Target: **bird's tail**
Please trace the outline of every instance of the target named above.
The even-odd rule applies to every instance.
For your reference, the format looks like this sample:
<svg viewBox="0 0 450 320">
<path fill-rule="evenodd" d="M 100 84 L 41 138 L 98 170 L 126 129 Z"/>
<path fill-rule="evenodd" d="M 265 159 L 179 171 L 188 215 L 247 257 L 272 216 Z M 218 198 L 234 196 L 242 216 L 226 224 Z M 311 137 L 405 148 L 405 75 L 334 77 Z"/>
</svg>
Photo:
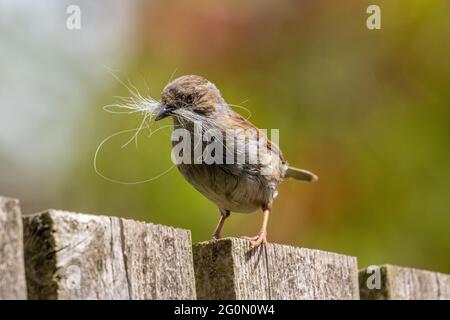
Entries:
<svg viewBox="0 0 450 320">
<path fill-rule="evenodd" d="M 318 176 L 306 170 L 300 169 L 293 167 L 288 167 L 288 168 L 285 174 L 285 177 L 292 178 L 299 180 L 313 182 L 318 180 Z"/>
</svg>

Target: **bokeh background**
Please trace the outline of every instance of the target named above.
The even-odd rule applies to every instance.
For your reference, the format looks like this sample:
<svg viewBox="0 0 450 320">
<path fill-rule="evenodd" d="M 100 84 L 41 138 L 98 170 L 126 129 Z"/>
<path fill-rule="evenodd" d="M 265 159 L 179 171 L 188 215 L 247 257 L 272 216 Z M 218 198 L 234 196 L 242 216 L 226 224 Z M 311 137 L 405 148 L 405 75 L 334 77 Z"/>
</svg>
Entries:
<svg viewBox="0 0 450 320">
<path fill-rule="evenodd" d="M 269 241 L 357 255 L 361 267 L 372 264 L 391 263 L 450 273 L 450 2 L 446 0 L 346 1 L 301 0 L 197 1 L 31 1 L 0 0 L 0 194 L 20 198 L 24 213 L 41 211 L 49 207 L 89 213 L 115 215 L 191 229 L 194 242 L 209 239 L 218 219 L 218 209 L 190 186 L 175 169 L 151 182 L 134 185 L 114 184 L 99 177 L 93 170 L 93 155 L 103 139 L 119 131 L 136 128 L 141 120 L 139 116 L 110 114 L 103 111 L 102 106 L 118 102 L 117 96 L 131 96 L 129 92 L 112 74 L 135 85 L 141 93 L 158 99 L 162 89 L 172 75 L 197 74 L 205 76 L 216 84 L 228 102 L 244 106 L 235 110 L 249 117 L 260 128 L 280 128 L 280 147 L 291 164 L 312 170 L 320 176 L 320 181 L 313 185 L 289 181 L 282 183 L 269 225 Z M 152 178 L 170 167 L 170 128 L 165 128 L 148 139 L 146 130 L 139 135 L 138 148 L 132 143 L 121 149 L 132 133 L 115 136 L 99 152 L 98 167 L 107 177 L 130 182 Z M 261 214 L 233 214 L 224 228 L 225 236 L 254 235 L 260 228 Z M 368 30 L 366 9 L 370 3 L 381 5 L 382 30 Z M 81 30 L 68 30 L 66 8 L 70 3 L 81 7 Z"/>
</svg>

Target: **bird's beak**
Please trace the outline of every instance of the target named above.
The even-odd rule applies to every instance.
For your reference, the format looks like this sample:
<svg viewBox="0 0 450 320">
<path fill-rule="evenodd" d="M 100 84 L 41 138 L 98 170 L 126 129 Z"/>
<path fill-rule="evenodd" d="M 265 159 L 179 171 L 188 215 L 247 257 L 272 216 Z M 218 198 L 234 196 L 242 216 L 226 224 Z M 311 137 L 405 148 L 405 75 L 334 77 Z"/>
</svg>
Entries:
<svg viewBox="0 0 450 320">
<path fill-rule="evenodd" d="M 162 105 L 161 109 L 160 109 L 155 118 L 155 121 L 158 121 L 171 115 L 172 114 L 172 110 L 165 105 Z"/>
</svg>

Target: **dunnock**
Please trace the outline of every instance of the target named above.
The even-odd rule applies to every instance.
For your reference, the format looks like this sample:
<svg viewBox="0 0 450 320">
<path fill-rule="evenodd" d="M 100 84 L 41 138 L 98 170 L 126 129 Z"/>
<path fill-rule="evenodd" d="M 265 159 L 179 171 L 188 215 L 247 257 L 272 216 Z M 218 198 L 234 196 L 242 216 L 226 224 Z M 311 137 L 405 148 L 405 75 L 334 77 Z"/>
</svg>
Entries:
<svg viewBox="0 0 450 320">
<path fill-rule="evenodd" d="M 276 196 L 278 186 L 283 179 L 289 177 L 306 181 L 317 181 L 317 176 L 305 170 L 289 167 L 278 147 L 269 141 L 265 135 L 246 119 L 232 110 L 222 97 L 220 92 L 213 83 L 202 77 L 194 75 L 187 75 L 173 80 L 164 88 L 161 98 L 161 107 L 154 121 L 160 120 L 168 116 L 172 116 L 175 129 L 184 129 L 191 133 L 192 150 L 195 146 L 195 123 L 200 123 L 202 132 L 212 129 L 219 131 L 222 135 L 228 137 L 220 142 L 225 149 L 227 155 L 234 154 L 234 161 L 225 161 L 212 163 L 196 159 L 189 155 L 191 161 L 177 162 L 177 167 L 186 180 L 207 198 L 218 206 L 221 214 L 219 222 L 213 234 L 213 238 L 218 239 L 225 220 L 232 211 L 246 213 L 262 209 L 264 215 L 262 227 L 258 235 L 254 237 L 242 237 L 251 241 L 252 248 L 267 242 L 267 224 L 273 200 Z M 248 161 L 251 145 L 266 147 L 258 149 L 259 157 L 257 161 Z M 229 133 L 234 130 L 241 133 L 241 144 L 235 143 L 236 137 L 229 139 Z M 235 161 L 239 154 L 245 154 L 245 162 Z M 203 147 L 206 143 L 202 138 L 200 141 Z"/>
</svg>

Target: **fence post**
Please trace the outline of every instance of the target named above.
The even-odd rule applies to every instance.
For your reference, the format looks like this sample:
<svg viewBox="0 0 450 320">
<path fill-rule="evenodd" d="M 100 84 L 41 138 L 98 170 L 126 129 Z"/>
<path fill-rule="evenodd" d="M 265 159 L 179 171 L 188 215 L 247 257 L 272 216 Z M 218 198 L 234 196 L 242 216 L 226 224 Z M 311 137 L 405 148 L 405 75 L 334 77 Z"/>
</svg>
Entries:
<svg viewBox="0 0 450 320">
<path fill-rule="evenodd" d="M 251 250 L 248 241 L 232 238 L 202 242 L 194 245 L 192 254 L 190 231 L 115 217 L 99 216 L 52 210 L 37 214 L 21 216 L 18 200 L 0 196 L 0 299 L 26 299 L 28 294 L 29 299 L 193 299 L 197 297 L 201 299 L 360 299 L 450 299 L 450 275 L 428 271 L 389 265 L 371 266 L 359 272 L 359 289 L 356 258 L 322 251 L 275 244 L 270 244 Z M 197 286 L 194 280 L 194 267 Z"/>
<path fill-rule="evenodd" d="M 360 290 L 361 299 L 368 300 L 415 300 L 438 299 L 446 300 L 450 299 L 450 275 L 429 271 L 390 265 L 383 265 L 379 266 L 374 266 L 361 270 L 359 274 Z"/>
<path fill-rule="evenodd" d="M 18 200 L 0 196 L 0 300 L 7 299 L 27 299 L 26 290 L 23 250 L 23 237 L 21 212 Z"/>
<path fill-rule="evenodd" d="M 53 210 L 24 217 L 25 260 L 29 299 L 195 299 L 195 288 L 192 258 L 190 231 L 176 228 L 129 220 L 116 217 L 98 216 Z"/>
<path fill-rule="evenodd" d="M 338 254 L 277 244 L 270 244 L 251 250 L 248 241 L 234 238 L 224 238 L 224 239 L 198 243 L 194 245 L 194 265 L 197 288 L 197 295 L 199 299 L 359 299 L 358 279 L 357 258 Z"/>
</svg>

